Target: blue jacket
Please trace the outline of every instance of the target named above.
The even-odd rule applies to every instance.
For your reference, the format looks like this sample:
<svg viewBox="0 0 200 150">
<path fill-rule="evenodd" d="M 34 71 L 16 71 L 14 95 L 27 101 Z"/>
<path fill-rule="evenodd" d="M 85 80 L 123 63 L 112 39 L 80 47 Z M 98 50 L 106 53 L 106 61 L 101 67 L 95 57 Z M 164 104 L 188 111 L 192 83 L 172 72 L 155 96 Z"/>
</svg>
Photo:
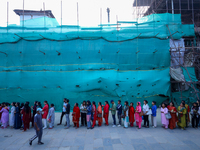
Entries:
<svg viewBox="0 0 200 150">
<path fill-rule="evenodd" d="M 118 110 L 117 114 L 120 115 L 122 114 L 122 106 L 123 105 L 119 104 L 117 106 L 117 112 Z"/>
<path fill-rule="evenodd" d="M 87 106 L 87 115 L 91 115 L 92 110 L 92 106 L 90 105 L 91 106 Z"/>
<path fill-rule="evenodd" d="M 157 106 L 155 105 L 153 106 L 152 107 L 152 116 L 156 117 Z"/>
</svg>

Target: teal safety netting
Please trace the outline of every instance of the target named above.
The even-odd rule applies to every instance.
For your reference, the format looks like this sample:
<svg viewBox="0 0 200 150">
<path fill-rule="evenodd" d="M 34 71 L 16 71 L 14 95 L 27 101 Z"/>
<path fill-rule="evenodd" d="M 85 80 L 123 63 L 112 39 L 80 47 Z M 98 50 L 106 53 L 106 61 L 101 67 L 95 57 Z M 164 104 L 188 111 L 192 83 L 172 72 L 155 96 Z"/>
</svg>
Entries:
<svg viewBox="0 0 200 150">
<path fill-rule="evenodd" d="M 18 26 L 9 26 L 5 28 L 0 27 L 0 102 L 5 101 L 11 102 L 14 101 L 28 101 L 32 102 L 36 100 L 41 101 L 47 100 L 51 103 L 55 104 L 57 109 L 61 109 L 62 105 L 62 100 L 64 97 L 69 98 L 72 104 L 76 102 L 80 103 L 84 100 L 99 101 L 112 100 L 127 100 L 130 102 L 142 101 L 146 99 L 150 101 L 155 100 L 159 104 L 170 97 L 170 80 L 169 69 L 170 65 L 169 38 L 179 39 L 185 36 L 194 36 L 194 29 L 193 25 L 182 25 L 180 15 L 165 14 L 155 14 L 139 19 L 138 22 L 126 27 L 120 26 L 120 31 L 111 26 L 103 27 L 86 28 L 78 26 L 56 26 L 55 20 L 48 20 L 49 23 L 43 27 L 32 26 L 26 22 L 24 27 Z M 42 18 L 34 21 L 48 19 L 50 18 Z"/>
</svg>

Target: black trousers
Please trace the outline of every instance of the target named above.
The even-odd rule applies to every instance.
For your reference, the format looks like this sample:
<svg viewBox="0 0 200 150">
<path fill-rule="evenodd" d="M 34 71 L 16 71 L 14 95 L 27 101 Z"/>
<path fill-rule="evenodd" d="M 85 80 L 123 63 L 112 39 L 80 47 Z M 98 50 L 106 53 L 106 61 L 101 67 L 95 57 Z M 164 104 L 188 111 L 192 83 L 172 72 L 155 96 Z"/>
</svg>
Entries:
<svg viewBox="0 0 200 150">
<path fill-rule="evenodd" d="M 84 125 L 86 126 L 87 125 L 86 114 L 87 113 L 81 113 L 81 125 L 85 126 Z"/>
<path fill-rule="evenodd" d="M 145 115 L 143 116 L 144 118 L 144 125 L 147 126 L 149 126 L 149 115 Z M 148 125 L 146 125 L 146 124 L 147 124 Z"/>
<path fill-rule="evenodd" d="M 193 129 L 194 127 L 198 128 L 199 118 L 198 118 L 195 116 L 193 116 L 192 119 L 192 125 Z"/>
<path fill-rule="evenodd" d="M 67 112 L 62 112 L 60 119 L 60 124 L 62 124 L 62 121 L 63 117 L 66 113 Z"/>
</svg>

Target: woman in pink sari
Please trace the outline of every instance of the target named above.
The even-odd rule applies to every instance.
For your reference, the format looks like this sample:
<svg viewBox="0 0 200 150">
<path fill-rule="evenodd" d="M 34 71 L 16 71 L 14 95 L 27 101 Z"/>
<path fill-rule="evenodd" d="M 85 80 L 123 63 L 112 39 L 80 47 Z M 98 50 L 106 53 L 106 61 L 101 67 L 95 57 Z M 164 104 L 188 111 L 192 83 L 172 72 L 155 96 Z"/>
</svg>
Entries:
<svg viewBox="0 0 200 150">
<path fill-rule="evenodd" d="M 135 113 L 136 127 L 137 125 L 139 130 L 141 128 L 142 116 L 139 115 L 142 110 L 141 107 L 141 103 L 139 102 L 137 102 L 136 111 L 135 109 Z"/>
</svg>

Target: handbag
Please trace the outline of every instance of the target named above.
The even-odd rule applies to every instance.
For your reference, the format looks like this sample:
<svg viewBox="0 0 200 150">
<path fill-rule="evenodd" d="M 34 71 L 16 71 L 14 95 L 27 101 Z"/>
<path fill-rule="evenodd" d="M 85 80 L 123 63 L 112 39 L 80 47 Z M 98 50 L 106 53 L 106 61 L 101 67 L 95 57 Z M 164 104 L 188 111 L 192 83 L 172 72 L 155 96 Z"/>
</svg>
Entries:
<svg viewBox="0 0 200 150">
<path fill-rule="evenodd" d="M 172 118 L 170 113 L 169 112 L 165 114 L 166 119 L 171 119 Z"/>
<path fill-rule="evenodd" d="M 151 115 L 152 114 L 152 110 L 150 108 L 147 114 L 147 115 Z"/>
<path fill-rule="evenodd" d="M 143 116 L 144 114 L 142 110 L 141 111 L 139 114 L 139 116 Z"/>
</svg>

